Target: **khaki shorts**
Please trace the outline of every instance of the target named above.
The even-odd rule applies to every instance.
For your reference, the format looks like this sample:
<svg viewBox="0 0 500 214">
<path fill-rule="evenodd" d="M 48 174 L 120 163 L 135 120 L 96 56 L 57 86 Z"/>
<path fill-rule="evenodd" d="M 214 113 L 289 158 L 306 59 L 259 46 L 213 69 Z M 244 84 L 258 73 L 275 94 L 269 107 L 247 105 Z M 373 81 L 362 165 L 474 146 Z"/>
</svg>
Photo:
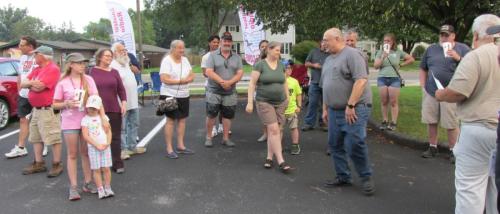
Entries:
<svg viewBox="0 0 500 214">
<path fill-rule="evenodd" d="M 454 129 L 459 127 L 459 124 L 456 112 L 457 112 L 457 107 L 455 103 L 439 102 L 433 97 L 424 90 L 423 94 L 422 105 L 422 123 L 429 124 L 435 124 L 440 123 L 441 127 L 447 129 Z"/>
<path fill-rule="evenodd" d="M 51 108 L 47 109 L 39 109 L 33 108 L 32 116 L 30 121 L 29 128 L 29 135 L 28 140 L 32 143 L 39 143 L 43 142 L 44 144 L 49 145 L 58 144 L 62 142 L 61 135 L 60 114 L 55 114 Z"/>
<path fill-rule="evenodd" d="M 298 117 L 296 113 L 291 113 L 293 114 L 285 114 L 286 126 L 287 127 L 290 129 L 294 129 L 298 128 L 298 126 L 299 122 Z"/>
<path fill-rule="evenodd" d="M 261 120 L 264 125 L 269 125 L 274 123 L 283 124 L 284 124 L 285 120 L 284 112 L 288 105 L 287 101 L 282 102 L 281 104 L 275 105 L 265 102 L 259 101 L 258 100 L 256 104 L 257 112 Z"/>
</svg>

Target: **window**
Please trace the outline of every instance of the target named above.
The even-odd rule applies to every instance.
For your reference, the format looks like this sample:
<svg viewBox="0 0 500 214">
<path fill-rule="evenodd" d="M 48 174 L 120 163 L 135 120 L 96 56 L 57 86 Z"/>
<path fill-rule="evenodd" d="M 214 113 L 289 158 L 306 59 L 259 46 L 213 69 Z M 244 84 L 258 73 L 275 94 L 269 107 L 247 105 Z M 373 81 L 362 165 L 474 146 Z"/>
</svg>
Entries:
<svg viewBox="0 0 500 214">
<path fill-rule="evenodd" d="M 237 47 L 236 48 L 236 53 L 238 54 L 242 53 L 240 51 L 240 43 L 236 43 Z"/>
<path fill-rule="evenodd" d="M 292 47 L 292 43 L 283 43 L 281 47 L 281 54 L 290 54 L 291 52 Z"/>
<path fill-rule="evenodd" d="M 237 25 L 236 28 L 236 32 L 239 32 L 239 27 L 241 26 Z"/>
<path fill-rule="evenodd" d="M 0 63 L 0 76 L 17 76 L 17 71 L 14 67 L 10 62 L 3 62 L 5 63 Z"/>
<path fill-rule="evenodd" d="M 232 32 L 237 32 L 240 30 L 239 29 L 238 27 L 238 31 L 237 30 L 236 26 L 229 26 L 229 31 Z"/>
<path fill-rule="evenodd" d="M 229 26 L 226 26 L 226 31 L 224 32 L 228 32 L 229 30 Z"/>
</svg>

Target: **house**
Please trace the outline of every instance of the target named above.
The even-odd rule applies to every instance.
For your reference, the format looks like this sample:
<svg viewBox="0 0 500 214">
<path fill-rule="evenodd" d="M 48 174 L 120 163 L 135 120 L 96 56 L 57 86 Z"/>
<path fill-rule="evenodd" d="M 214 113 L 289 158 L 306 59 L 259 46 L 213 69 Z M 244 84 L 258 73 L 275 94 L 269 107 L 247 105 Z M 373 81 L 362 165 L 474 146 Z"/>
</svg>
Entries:
<svg viewBox="0 0 500 214">
<path fill-rule="evenodd" d="M 108 48 L 112 45 L 110 42 L 95 40 L 85 39 L 77 39 L 72 42 L 62 41 L 58 41 L 36 40 L 41 45 L 45 45 L 54 48 L 54 61 L 60 65 L 63 65 L 64 59 L 67 54 L 74 52 L 79 52 L 83 54 L 86 58 L 92 58 L 95 52 L 100 48 Z M 145 58 L 145 66 L 159 67 L 161 63 L 161 60 L 166 53 L 168 53 L 168 49 L 161 48 L 156 46 L 143 44 L 143 51 Z M 0 56 L 14 58 L 19 58 L 21 55 L 18 45 L 19 41 L 17 40 L 0 46 Z"/>
<path fill-rule="evenodd" d="M 229 13 L 225 18 L 222 23 L 222 27 L 219 31 L 219 35 L 221 35 L 227 31 L 232 34 L 233 42 L 233 51 L 243 56 L 244 52 L 243 38 L 241 30 L 241 25 L 237 11 Z M 290 25 L 287 32 L 283 34 L 273 34 L 270 29 L 265 30 L 265 34 L 264 39 L 270 41 L 277 41 L 283 44 L 281 51 L 282 58 L 286 59 L 290 59 L 292 58 L 290 54 L 293 45 L 295 45 L 295 25 Z"/>
</svg>

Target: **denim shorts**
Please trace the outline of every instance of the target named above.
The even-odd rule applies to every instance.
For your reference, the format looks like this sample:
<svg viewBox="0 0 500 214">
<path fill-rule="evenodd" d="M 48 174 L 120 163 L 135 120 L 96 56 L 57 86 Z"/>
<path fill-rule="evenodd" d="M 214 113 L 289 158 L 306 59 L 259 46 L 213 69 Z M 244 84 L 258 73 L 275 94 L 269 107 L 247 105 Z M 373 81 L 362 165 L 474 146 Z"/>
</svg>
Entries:
<svg viewBox="0 0 500 214">
<path fill-rule="evenodd" d="M 65 134 L 79 134 L 81 133 L 81 129 L 68 129 L 66 130 L 62 130 L 62 133 Z"/>
<path fill-rule="evenodd" d="M 401 82 L 399 77 L 378 77 L 377 80 L 377 86 L 380 87 L 384 87 L 384 86 L 388 87 L 401 88 Z"/>
</svg>

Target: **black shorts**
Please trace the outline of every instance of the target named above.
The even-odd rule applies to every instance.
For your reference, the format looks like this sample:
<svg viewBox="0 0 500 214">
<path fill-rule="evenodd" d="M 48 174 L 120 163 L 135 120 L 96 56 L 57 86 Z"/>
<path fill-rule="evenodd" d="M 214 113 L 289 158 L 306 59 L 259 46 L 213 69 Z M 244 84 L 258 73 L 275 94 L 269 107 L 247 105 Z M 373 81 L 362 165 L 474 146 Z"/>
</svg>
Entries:
<svg viewBox="0 0 500 214">
<path fill-rule="evenodd" d="M 189 97 L 185 97 L 187 98 L 177 98 L 178 108 L 177 110 L 171 111 L 165 113 L 166 117 L 170 118 L 171 119 L 180 119 L 187 118 L 189 115 Z M 164 99 L 168 97 L 164 95 L 161 95 L 159 99 Z"/>
<path fill-rule="evenodd" d="M 19 96 L 18 95 L 17 104 L 17 114 L 19 118 L 22 118 L 31 113 L 33 107 L 32 107 L 27 98 L 26 98 Z"/>
</svg>

